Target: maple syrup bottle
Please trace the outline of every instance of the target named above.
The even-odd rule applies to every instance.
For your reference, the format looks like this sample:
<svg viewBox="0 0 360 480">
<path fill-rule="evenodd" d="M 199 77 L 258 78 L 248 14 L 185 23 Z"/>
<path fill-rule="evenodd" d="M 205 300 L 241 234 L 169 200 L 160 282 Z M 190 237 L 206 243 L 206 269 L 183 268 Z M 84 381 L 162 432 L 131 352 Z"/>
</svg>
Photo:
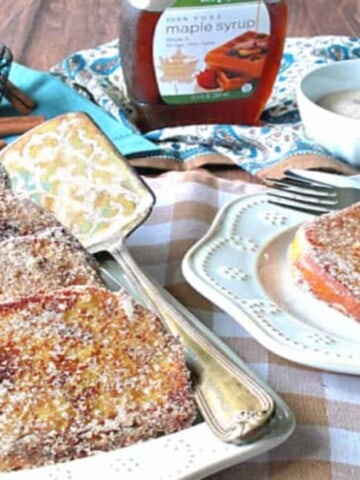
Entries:
<svg viewBox="0 0 360 480">
<path fill-rule="evenodd" d="M 239 124 L 256 125 L 270 95 L 280 65 L 286 32 L 287 8 L 284 0 L 121 0 L 120 50 L 125 80 L 129 96 L 135 111 L 135 122 L 142 131 L 171 126 L 202 124 Z"/>
</svg>

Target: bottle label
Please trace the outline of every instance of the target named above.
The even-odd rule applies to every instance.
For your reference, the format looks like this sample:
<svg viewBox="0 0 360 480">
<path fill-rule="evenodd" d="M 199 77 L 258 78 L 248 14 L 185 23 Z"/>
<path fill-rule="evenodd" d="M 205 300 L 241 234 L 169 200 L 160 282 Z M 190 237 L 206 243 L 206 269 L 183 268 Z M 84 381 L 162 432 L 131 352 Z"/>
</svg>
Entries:
<svg viewBox="0 0 360 480">
<path fill-rule="evenodd" d="M 160 17 L 155 30 L 153 46 L 153 58 L 155 73 L 160 94 L 164 102 L 170 104 L 185 104 L 203 102 L 210 102 L 229 99 L 249 97 L 253 95 L 262 73 L 269 49 L 270 19 L 264 0 L 176 0 Z"/>
</svg>

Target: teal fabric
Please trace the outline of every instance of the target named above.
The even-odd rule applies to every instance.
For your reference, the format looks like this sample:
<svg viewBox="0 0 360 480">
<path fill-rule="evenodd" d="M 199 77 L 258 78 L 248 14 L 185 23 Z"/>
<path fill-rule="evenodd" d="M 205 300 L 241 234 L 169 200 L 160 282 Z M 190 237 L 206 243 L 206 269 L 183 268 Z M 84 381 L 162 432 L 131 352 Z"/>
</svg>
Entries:
<svg viewBox="0 0 360 480">
<path fill-rule="evenodd" d="M 84 112 L 88 114 L 112 142 L 122 155 L 129 157 L 142 156 L 149 154 L 156 154 L 160 148 L 139 134 L 132 126 L 121 123 L 97 105 L 75 91 L 61 80 L 50 73 L 38 71 L 13 63 L 11 69 L 9 77 L 10 81 L 36 101 L 38 106 L 32 113 L 34 115 L 43 115 L 48 119 L 69 112 Z M 2 106 L 3 115 L 17 114 L 5 100 Z M 17 137 L 13 137 L 15 136 L 6 138 L 10 142 Z"/>
</svg>

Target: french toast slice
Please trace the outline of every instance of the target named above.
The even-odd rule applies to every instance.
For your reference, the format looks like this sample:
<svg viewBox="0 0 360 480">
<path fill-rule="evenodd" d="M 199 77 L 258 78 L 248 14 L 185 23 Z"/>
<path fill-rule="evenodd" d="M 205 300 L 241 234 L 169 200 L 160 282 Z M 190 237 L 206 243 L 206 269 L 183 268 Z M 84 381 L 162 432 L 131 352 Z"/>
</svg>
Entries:
<svg viewBox="0 0 360 480">
<path fill-rule="evenodd" d="M 61 223 L 57 220 L 53 214 L 43 209 L 30 200 L 16 197 L 10 190 L 2 190 L 0 197 L 0 242 L 9 238 L 21 235 L 30 235 L 51 227 L 62 227 Z"/>
<path fill-rule="evenodd" d="M 48 295 L 29 297 L 16 302 L 0 305 L 0 368 L 1 384 L 0 407 L 0 471 L 34 467 L 91 455 L 99 451 L 107 451 L 188 427 L 194 421 L 196 410 L 184 357 L 183 348 L 179 340 L 166 331 L 158 318 L 135 302 L 126 293 L 116 293 L 94 287 L 73 287 Z"/>
<path fill-rule="evenodd" d="M 316 218 L 305 223 L 298 229 L 294 238 L 289 247 L 288 256 L 291 269 L 296 281 L 311 290 L 316 297 L 358 321 L 360 321 L 360 202 L 339 211 L 330 213 Z"/>
<path fill-rule="evenodd" d="M 97 271 L 97 264 L 93 258 L 72 235 L 62 228 L 48 228 L 36 234 L 14 237 L 0 242 L 0 291 L 0 303 L 12 301 L 27 296 L 31 296 L 35 294 L 48 293 L 55 290 L 76 285 L 83 285 L 104 286 Z"/>
</svg>

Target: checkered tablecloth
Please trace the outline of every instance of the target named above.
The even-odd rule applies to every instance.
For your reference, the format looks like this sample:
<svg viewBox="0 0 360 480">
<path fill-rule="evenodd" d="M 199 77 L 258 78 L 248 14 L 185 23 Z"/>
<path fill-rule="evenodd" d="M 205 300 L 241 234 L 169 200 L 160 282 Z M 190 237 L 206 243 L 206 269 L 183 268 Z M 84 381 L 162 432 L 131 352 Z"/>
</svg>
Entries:
<svg viewBox="0 0 360 480">
<path fill-rule="evenodd" d="M 157 200 L 153 213 L 144 225 L 131 235 L 127 243 L 134 257 L 146 271 L 163 285 L 217 334 L 281 395 L 295 414 L 297 425 L 294 433 L 284 444 L 262 456 L 255 458 L 211 476 L 209 480 L 340 480 L 360 479 L 360 377 L 337 374 L 301 366 L 286 360 L 268 351 L 246 332 L 238 323 L 195 292 L 186 282 L 181 273 L 181 261 L 185 253 L 207 230 L 219 208 L 239 194 L 254 192 L 262 187 L 237 181 L 219 179 L 204 171 L 170 172 L 157 177 L 145 179 L 155 193 Z"/>
</svg>

